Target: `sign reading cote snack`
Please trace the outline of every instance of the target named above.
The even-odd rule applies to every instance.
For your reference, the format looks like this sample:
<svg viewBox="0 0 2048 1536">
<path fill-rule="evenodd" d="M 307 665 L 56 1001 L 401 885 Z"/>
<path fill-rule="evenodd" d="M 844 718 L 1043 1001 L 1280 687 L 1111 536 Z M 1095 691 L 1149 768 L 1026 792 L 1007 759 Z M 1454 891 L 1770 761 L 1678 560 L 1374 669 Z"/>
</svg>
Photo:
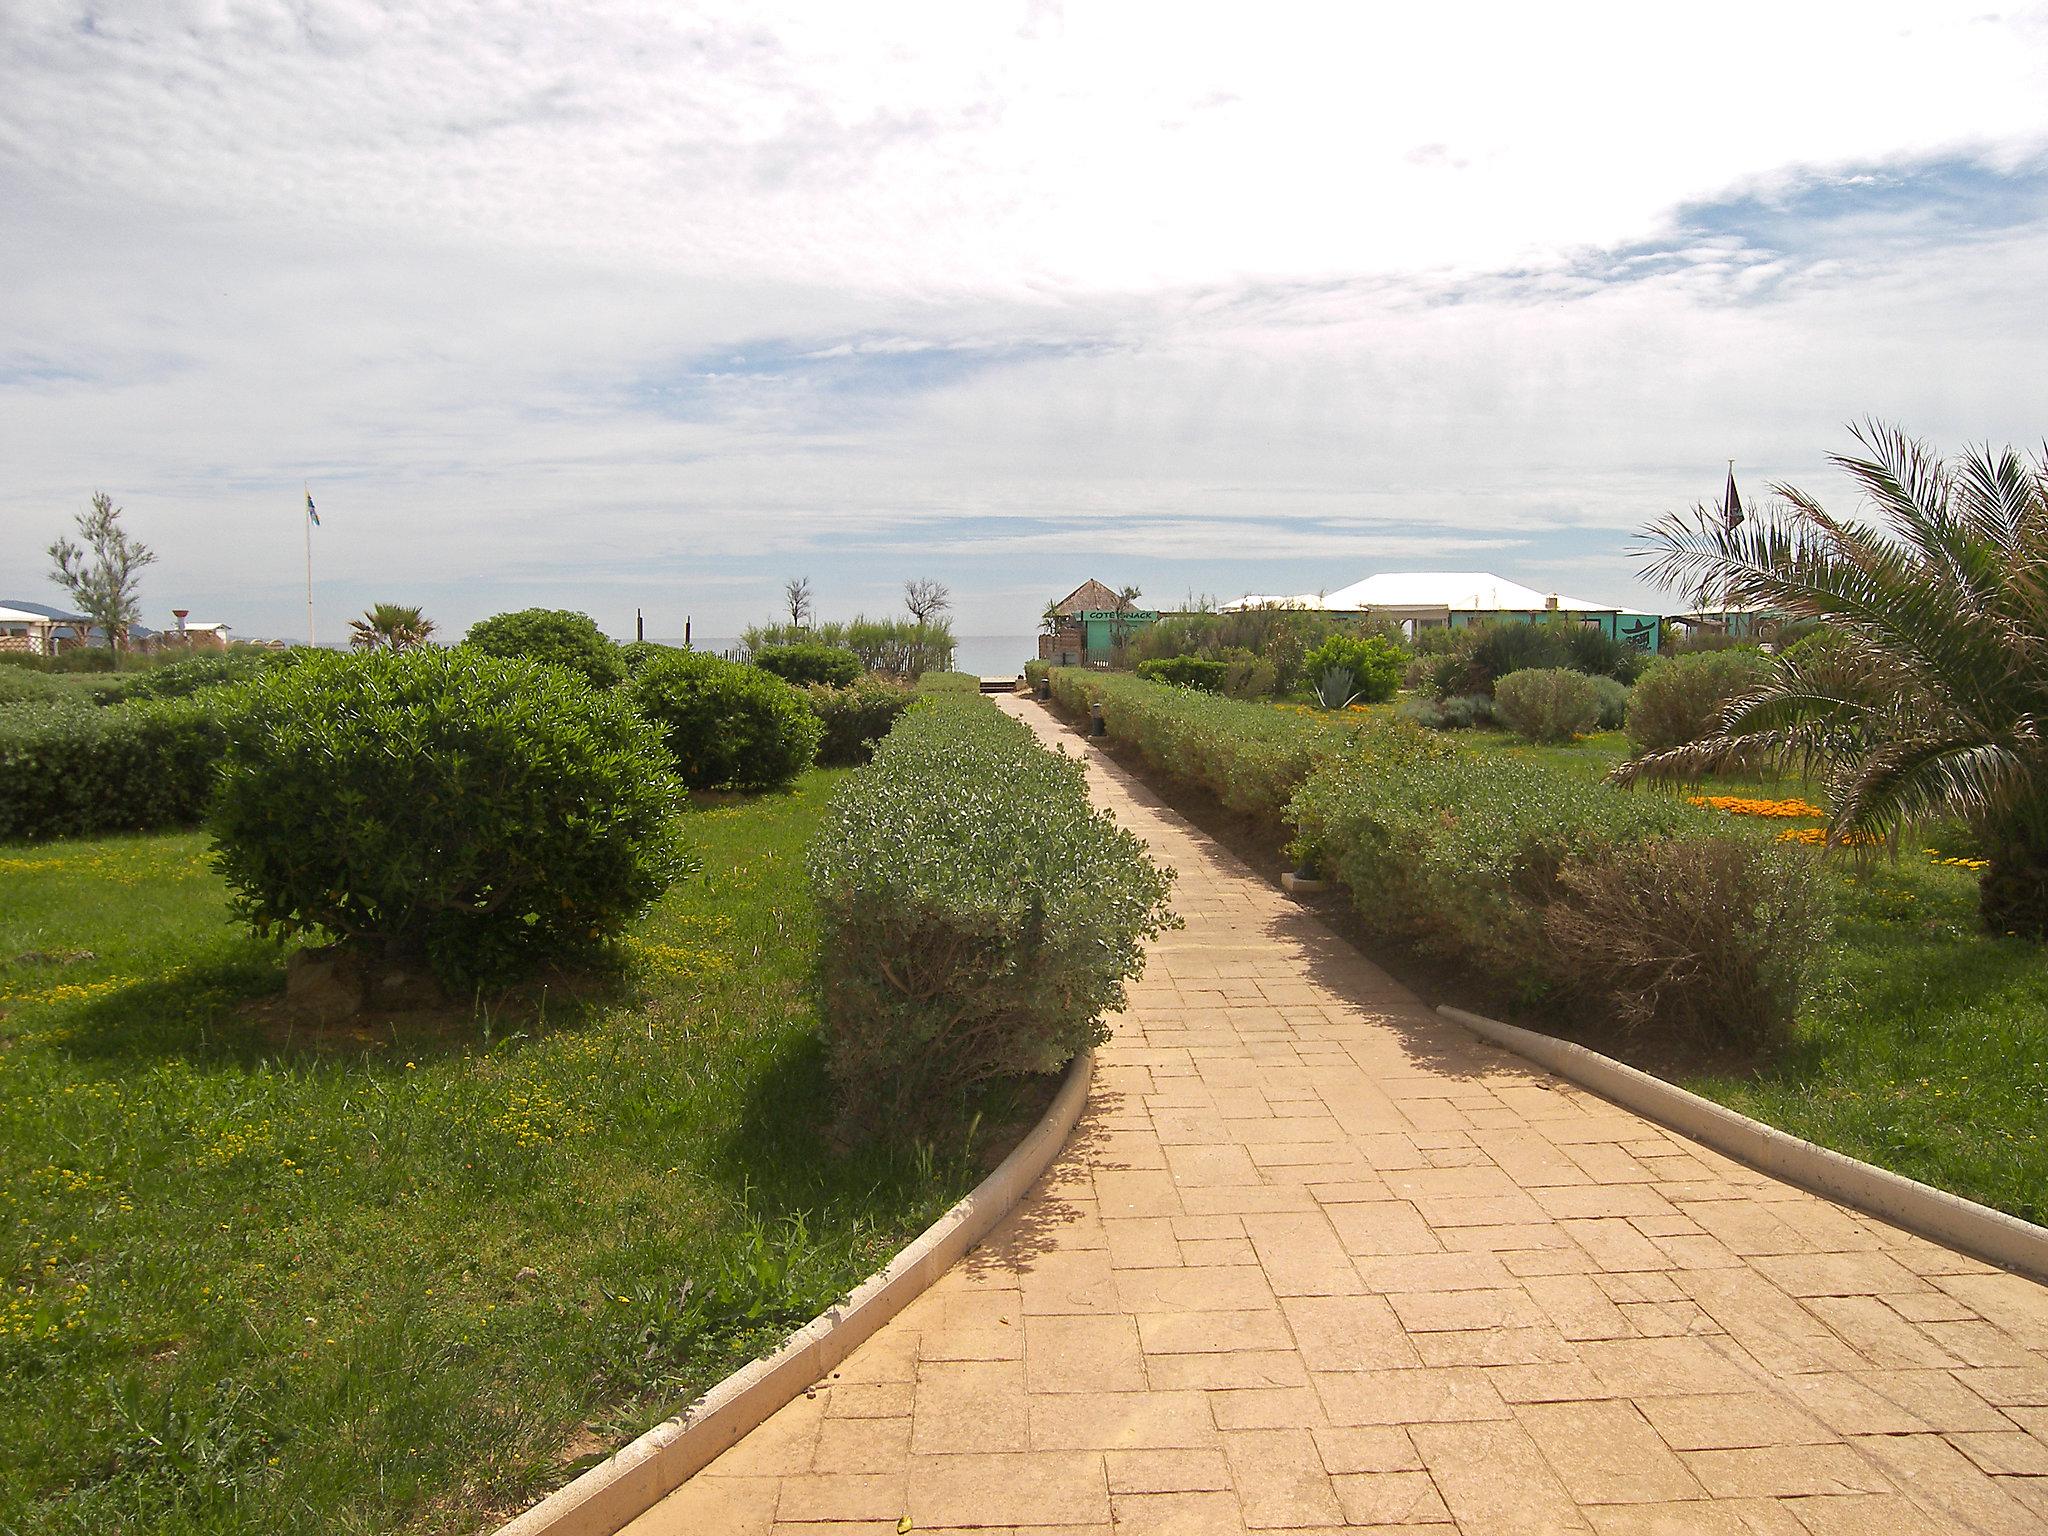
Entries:
<svg viewBox="0 0 2048 1536">
<path fill-rule="evenodd" d="M 1113 622 L 1119 620 L 1138 622 L 1154 622 L 1160 617 L 1156 611 L 1134 610 L 1121 612 L 1114 610 L 1094 610 L 1084 611 L 1080 616 L 1084 621 L 1099 622 Z"/>
</svg>

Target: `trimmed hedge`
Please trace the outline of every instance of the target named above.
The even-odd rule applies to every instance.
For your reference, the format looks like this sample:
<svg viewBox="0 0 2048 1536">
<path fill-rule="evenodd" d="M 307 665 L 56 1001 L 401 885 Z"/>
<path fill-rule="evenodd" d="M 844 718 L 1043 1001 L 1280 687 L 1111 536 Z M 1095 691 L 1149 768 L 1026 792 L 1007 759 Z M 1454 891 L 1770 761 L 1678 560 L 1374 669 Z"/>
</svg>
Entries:
<svg viewBox="0 0 2048 1536">
<path fill-rule="evenodd" d="M 685 783 L 694 788 L 762 790 L 784 787 L 813 762 L 825 728 L 802 693 L 768 672 L 702 652 L 676 651 L 644 662 L 627 687 L 633 705 L 659 728 Z"/>
<path fill-rule="evenodd" d="M 1288 802 L 1320 758 L 1339 749 L 1365 717 L 1239 701 L 1167 687 L 1127 675 L 1060 667 L 1051 674 L 1053 704 L 1076 722 L 1086 719 L 1091 704 L 1102 703 L 1108 736 L 1135 749 L 1149 768 L 1206 788 L 1228 808 L 1280 826 Z"/>
<path fill-rule="evenodd" d="M 464 643 L 488 654 L 509 659 L 525 659 L 566 668 L 600 689 L 615 687 L 626 680 L 627 669 L 619 648 L 588 616 L 578 612 L 537 608 L 499 614 L 477 622 L 468 632 Z"/>
<path fill-rule="evenodd" d="M 977 1088 L 999 1077 L 1056 1070 L 1076 1053 L 1108 1038 L 1102 1015 L 1122 1004 L 1125 980 L 1140 973 L 1143 942 L 1169 924 L 1169 876 L 1146 858 L 1142 842 L 1089 803 L 1082 764 L 1039 747 L 1029 730 L 978 697 L 941 693 L 923 696 L 834 799 L 808 860 L 820 921 L 819 982 L 833 1076 L 842 1096 L 842 1134 L 851 1139 L 906 1139 L 958 1128 Z"/>
<path fill-rule="evenodd" d="M 683 798 L 657 733 L 619 694 L 597 692 L 563 669 L 466 648 L 326 655 L 252 684 L 222 705 L 228 740 L 211 826 L 237 912 L 263 933 L 321 932 L 358 951 L 394 960 L 422 957 L 449 982 L 501 980 L 534 961 L 577 954 L 622 928 L 687 868 L 676 825 Z"/>
<path fill-rule="evenodd" d="M 210 701 L 176 699 L 97 708 L 81 704 L 18 704 L 0 707 L 0 842 L 159 829 L 196 823 L 203 815 L 215 782 L 225 738 Z"/>
<path fill-rule="evenodd" d="M 1220 660 L 1205 660 L 1191 655 L 1141 661 L 1135 672 L 1142 679 L 1209 693 L 1221 693 L 1230 670 L 1229 664 Z"/>
<path fill-rule="evenodd" d="M 791 644 L 760 649 L 753 654 L 752 664 L 795 685 L 820 684 L 836 688 L 847 688 L 859 679 L 863 670 L 860 657 L 846 648 L 819 644 Z"/>
<path fill-rule="evenodd" d="M 814 683 L 805 689 L 805 696 L 824 729 L 815 760 L 827 766 L 851 766 L 870 761 L 876 743 L 886 736 L 915 696 L 910 686 L 884 679 L 867 677 L 848 687 L 836 688 Z"/>
</svg>

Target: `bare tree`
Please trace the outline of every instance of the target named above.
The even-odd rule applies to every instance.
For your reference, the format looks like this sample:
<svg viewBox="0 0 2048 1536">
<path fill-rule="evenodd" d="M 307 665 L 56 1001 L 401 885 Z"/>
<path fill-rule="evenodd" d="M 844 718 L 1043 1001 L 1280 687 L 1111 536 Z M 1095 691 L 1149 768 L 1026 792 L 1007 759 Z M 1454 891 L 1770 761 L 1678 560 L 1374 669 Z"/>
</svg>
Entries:
<svg viewBox="0 0 2048 1536">
<path fill-rule="evenodd" d="M 94 492 L 90 509 L 78 515 L 77 525 L 84 547 L 63 536 L 46 551 L 55 564 L 51 578 L 69 590 L 77 606 L 104 631 L 111 649 L 120 650 L 139 615 L 138 591 L 140 570 L 157 559 L 155 553 L 128 536 L 119 524 L 121 511 L 104 492 Z"/>
<path fill-rule="evenodd" d="M 921 626 L 928 625 L 951 609 L 949 589 L 943 583 L 927 579 L 915 579 L 904 582 L 905 606 L 916 624 Z"/>
<path fill-rule="evenodd" d="M 807 577 L 789 579 L 785 584 L 784 599 L 790 618 L 791 627 L 800 629 L 811 619 L 814 611 L 811 587 Z"/>
</svg>

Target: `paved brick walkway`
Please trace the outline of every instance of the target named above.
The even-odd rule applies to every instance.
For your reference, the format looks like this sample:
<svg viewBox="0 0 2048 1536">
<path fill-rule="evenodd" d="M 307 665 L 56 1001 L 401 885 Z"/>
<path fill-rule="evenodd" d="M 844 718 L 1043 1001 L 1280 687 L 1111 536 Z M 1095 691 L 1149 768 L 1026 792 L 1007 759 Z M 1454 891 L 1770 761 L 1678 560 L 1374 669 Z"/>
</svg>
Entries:
<svg viewBox="0 0 2048 1536">
<path fill-rule="evenodd" d="M 1078 1136 L 1019 1213 L 811 1394 L 794 1402 L 630 1528 L 634 1536 L 854 1536 L 992 1528 L 1060 1535 L 1335 1530 L 1789 1536 L 2048 1532 L 2048 1290 L 1768 1179 L 1527 1066 L 1444 1023 L 1111 763 L 1095 761 L 1097 796 L 1176 868 L 1185 930 L 1163 937 L 1099 1061 L 1097 1087 Z M 1081 745 L 1034 705 L 1003 701 L 1049 739 Z"/>
</svg>

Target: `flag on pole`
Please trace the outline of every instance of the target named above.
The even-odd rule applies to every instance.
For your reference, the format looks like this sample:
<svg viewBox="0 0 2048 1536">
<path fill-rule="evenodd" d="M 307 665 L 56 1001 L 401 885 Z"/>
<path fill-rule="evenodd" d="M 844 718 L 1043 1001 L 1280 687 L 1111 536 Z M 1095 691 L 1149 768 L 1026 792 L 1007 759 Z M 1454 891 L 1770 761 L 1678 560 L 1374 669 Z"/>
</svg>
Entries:
<svg viewBox="0 0 2048 1536">
<path fill-rule="evenodd" d="M 311 524 L 315 526 L 320 526 L 320 519 L 316 509 L 314 501 L 308 489 L 305 496 L 305 502 L 306 512 Z"/>
<path fill-rule="evenodd" d="M 1722 512 L 1725 528 L 1732 530 L 1745 521 L 1745 515 L 1738 493 L 1731 460 L 1730 462 Z"/>
</svg>

